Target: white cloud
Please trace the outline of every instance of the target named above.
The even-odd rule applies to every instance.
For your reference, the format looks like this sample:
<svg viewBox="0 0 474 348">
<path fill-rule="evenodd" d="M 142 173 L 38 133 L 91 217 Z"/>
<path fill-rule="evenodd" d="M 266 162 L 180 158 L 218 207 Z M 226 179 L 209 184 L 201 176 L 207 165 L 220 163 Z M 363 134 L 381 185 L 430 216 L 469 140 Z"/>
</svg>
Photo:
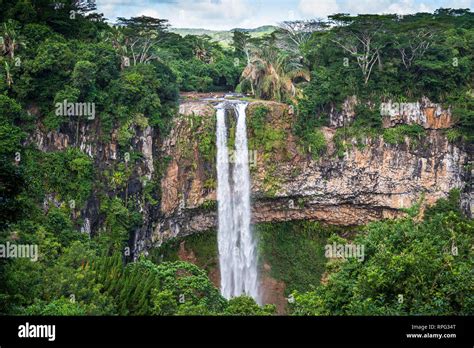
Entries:
<svg viewBox="0 0 474 348">
<path fill-rule="evenodd" d="M 473 8 L 473 0 L 452 0 L 442 1 L 439 3 L 434 3 L 428 0 L 421 1 L 419 0 L 359 0 L 355 1 L 349 0 L 340 0 L 340 6 L 344 8 L 342 12 L 347 12 L 353 14 L 377 14 L 386 13 L 407 14 L 411 14 L 419 12 L 434 12 L 438 7 L 451 8 Z"/>
<path fill-rule="evenodd" d="M 160 15 L 160 13 L 155 9 L 151 8 L 147 8 L 142 10 L 138 12 L 137 11 L 137 16 L 146 16 L 156 18 L 161 18 Z"/>
<path fill-rule="evenodd" d="M 200 28 L 205 27 L 212 27 L 216 29 L 228 29 L 245 24 L 249 24 L 259 22 L 254 16 L 259 14 L 260 10 L 260 2 L 248 0 L 211 0 L 197 1 L 177 0 L 176 8 L 169 15 L 170 22 L 173 26 L 180 27 Z"/>
<path fill-rule="evenodd" d="M 357 14 L 369 14 L 380 13 L 385 12 L 388 7 L 394 1 L 390 0 L 381 0 L 377 1 L 369 0 L 358 0 L 356 1 L 350 1 L 346 2 L 344 8 L 346 13 Z"/>
<path fill-rule="evenodd" d="M 298 7 L 299 11 L 301 12 L 304 17 L 317 17 L 324 18 L 329 15 L 341 12 L 340 6 L 338 4 L 336 0 L 321 0 L 317 1 L 311 0 L 300 0 Z"/>
<path fill-rule="evenodd" d="M 431 12 L 435 10 L 437 6 L 429 6 L 423 3 L 419 3 L 415 4 L 413 0 L 401 0 L 390 5 L 386 11 L 383 12 L 387 13 L 410 14 L 421 12 Z"/>
<path fill-rule="evenodd" d="M 443 7 L 458 8 L 473 8 L 474 1 L 472 0 L 451 0 L 449 6 L 445 6 Z"/>
<path fill-rule="evenodd" d="M 136 0 L 132 1 L 122 0 L 101 0 L 97 1 L 96 0 L 98 12 L 104 13 L 104 16 L 113 22 L 115 21 L 117 17 L 123 17 L 127 18 L 139 16 L 143 15 L 148 16 L 155 17 L 159 17 L 159 13 L 156 8 L 157 4 L 151 1 L 147 0 Z"/>
<path fill-rule="evenodd" d="M 379 14 L 384 13 L 407 14 L 419 12 L 433 12 L 438 6 L 432 3 L 427 4 L 416 0 L 380 0 L 376 1 L 370 0 L 364 0 L 350 1 L 344 1 L 344 12 L 355 14 Z"/>
<path fill-rule="evenodd" d="M 119 16 L 128 18 L 143 15 L 168 19 L 174 27 L 205 28 L 222 30 L 240 27 L 250 28 L 282 21 L 303 18 L 322 18 L 335 13 L 366 14 L 395 13 L 404 14 L 420 12 L 431 12 L 440 7 L 461 8 L 473 8 L 473 0 L 440 0 L 436 2 L 428 0 L 136 0 L 132 1 L 122 0 L 98 0 L 97 3 L 99 11 L 104 13 L 106 17 L 113 21 Z"/>
</svg>

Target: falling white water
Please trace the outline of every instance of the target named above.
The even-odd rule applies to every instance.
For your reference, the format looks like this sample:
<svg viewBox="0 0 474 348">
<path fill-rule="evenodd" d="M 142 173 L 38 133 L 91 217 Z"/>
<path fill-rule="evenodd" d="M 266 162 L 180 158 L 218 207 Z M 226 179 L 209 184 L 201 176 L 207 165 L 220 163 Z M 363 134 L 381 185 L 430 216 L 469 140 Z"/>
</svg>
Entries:
<svg viewBox="0 0 474 348">
<path fill-rule="evenodd" d="M 257 245 L 252 233 L 250 222 L 250 179 L 248 159 L 247 133 L 246 126 L 246 112 L 247 103 L 239 102 L 235 103 L 224 103 L 219 105 L 217 111 L 217 165 L 218 185 L 217 189 L 218 209 L 218 237 L 221 280 L 221 292 L 226 299 L 245 294 L 253 298 L 260 304 L 257 265 Z M 227 130 L 225 120 L 225 105 L 233 105 L 237 114 L 237 124 L 235 138 L 235 151 L 232 163 L 230 163 L 227 145 Z M 233 168 L 231 177 L 229 168 Z"/>
<path fill-rule="evenodd" d="M 227 130 L 225 122 L 225 111 L 224 107 L 219 106 L 217 110 L 217 128 L 216 132 L 217 142 L 217 172 L 218 182 L 217 189 L 218 211 L 218 238 L 219 258 L 221 278 L 221 291 L 224 297 L 229 298 L 233 295 L 232 268 L 232 245 L 231 240 L 233 229 L 233 224 L 231 200 L 231 193 L 229 179 L 229 156 L 227 146 Z"/>
</svg>

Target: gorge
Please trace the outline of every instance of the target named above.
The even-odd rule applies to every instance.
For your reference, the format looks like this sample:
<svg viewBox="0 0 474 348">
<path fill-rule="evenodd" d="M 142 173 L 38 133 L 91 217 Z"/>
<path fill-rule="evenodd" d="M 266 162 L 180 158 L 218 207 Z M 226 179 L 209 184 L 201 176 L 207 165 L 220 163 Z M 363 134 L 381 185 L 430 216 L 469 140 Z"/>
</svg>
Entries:
<svg viewBox="0 0 474 348">
<path fill-rule="evenodd" d="M 471 159 L 466 150 L 448 142 L 443 133 L 443 129 L 427 124 L 425 135 L 416 143 L 407 137 L 402 144 L 388 144 L 381 136 L 364 140 L 364 144 L 357 144 L 356 138 L 350 141 L 342 159 L 338 157 L 334 139 L 337 131 L 344 128 L 336 125 L 324 129 L 324 135 L 328 142 L 327 153 L 317 160 L 301 153 L 290 126 L 293 116 L 288 106 L 272 102 L 251 102 L 248 108 L 250 121 L 258 108 L 265 107 L 269 110 L 265 117 L 268 126 L 280 130 L 284 136 L 282 151 L 257 151 L 257 166 L 252 172 L 253 218 L 255 222 L 284 221 L 310 218 L 337 225 L 350 226 L 361 225 L 373 220 L 396 217 L 404 214 L 402 210 L 416 203 L 423 193 L 426 204 L 432 204 L 453 189 L 464 187 L 471 174 L 466 168 Z M 175 128 L 163 148 L 166 155 L 174 157 L 167 168 L 161 184 L 163 195 L 161 209 L 165 218 L 159 222 L 152 236 L 152 242 L 209 229 L 216 225 L 216 214 L 198 209 L 206 202 L 215 200 L 215 191 L 205 187 L 205 182 L 211 177 L 205 170 L 206 162 L 197 152 L 197 139 L 187 144 L 195 152 L 192 158 L 184 156 L 184 145 L 179 149 L 177 137 L 189 137 L 189 122 L 182 118 L 177 120 Z M 208 102 L 188 101 L 181 104 L 180 113 L 186 116 L 199 115 L 203 123 L 212 122 L 213 108 Z M 420 107 L 420 115 L 431 115 L 436 106 Z M 353 110 L 347 109 L 335 118 L 354 117 Z M 466 210 L 470 211 L 469 192 L 463 194 Z M 434 117 L 435 121 L 442 118 L 449 119 L 449 111 Z M 185 169 L 194 164 L 198 168 L 192 173 Z M 180 203 L 185 209 L 179 210 Z M 414 122 L 422 122 L 421 118 Z"/>
<path fill-rule="evenodd" d="M 438 199 L 446 196 L 450 190 L 463 187 L 472 177 L 468 166 L 473 155 L 466 149 L 450 143 L 442 133 L 449 125 L 449 121 L 441 128 L 427 123 L 425 135 L 415 143 L 409 137 L 399 144 L 387 144 L 381 136 L 363 140 L 364 144 L 358 144 L 356 139 L 350 140 L 342 158 L 338 157 L 334 138 L 337 131 L 344 128 L 336 125 L 324 128 L 324 135 L 328 142 L 327 153 L 315 160 L 301 152 L 290 125 L 293 115 L 287 105 L 274 102 L 256 101 L 249 104 L 247 110 L 249 121 L 260 107 L 267 108 L 266 121 L 269 126 L 282 132 L 284 137 L 277 151 L 257 151 L 257 167 L 251 171 L 252 180 L 253 222 L 286 221 L 310 218 L 334 225 L 353 226 L 384 218 L 392 218 L 403 215 L 403 209 L 411 206 L 424 194 L 425 204 L 432 204 Z M 156 175 L 155 166 L 165 158 L 171 158 L 164 168 L 160 184 L 161 198 L 159 207 L 142 202 L 144 211 L 149 217 L 144 227 L 136 232 L 135 249 L 136 254 L 154 245 L 158 245 L 169 239 L 207 230 L 217 226 L 217 210 L 202 208 L 216 200 L 215 180 L 217 179 L 215 171 L 208 163 L 214 163 L 213 155 L 207 158 L 199 150 L 200 134 L 206 131 L 215 134 L 215 109 L 211 101 L 183 100 L 180 106 L 180 116 L 175 118 L 173 127 L 168 137 L 162 141 L 154 135 L 151 128 L 136 129 L 132 147 L 143 155 L 136 169 L 141 179 L 150 180 Z M 125 160 L 117 152 L 116 130 L 109 144 L 99 144 L 96 133 L 91 131 L 94 122 L 82 125 L 79 132 L 79 147 L 98 163 L 111 164 Z M 74 143 L 74 125 L 70 132 L 35 132 L 30 140 L 43 151 L 62 151 Z M 80 215 L 89 220 L 92 231 L 98 226 L 100 218 L 91 197 Z M 449 120 L 451 116 L 448 111 L 432 117 L 436 105 L 420 106 L 420 114 L 436 121 L 442 118 Z M 143 190 L 143 182 L 135 178 L 129 184 L 129 196 Z M 463 191 L 463 207 L 467 214 L 471 214 L 470 191 Z M 350 107 L 335 117 L 340 119 L 355 116 Z"/>
<path fill-rule="evenodd" d="M 405 138 L 400 144 L 388 144 L 382 136 L 364 139 L 361 145 L 357 139 L 349 139 L 342 156 L 338 152 L 337 135 L 356 117 L 350 97 L 340 112 L 331 114 L 332 124 L 323 130 L 328 145 L 325 154 L 315 159 L 301 148 L 290 126 L 294 117 L 291 106 L 279 103 L 264 101 L 250 101 L 246 107 L 249 150 L 256 151 L 256 166 L 251 168 L 252 224 L 310 220 L 348 228 L 364 225 L 368 222 L 405 216 L 407 209 L 422 200 L 423 207 L 431 205 L 454 189 L 461 189 L 465 214 L 472 214 L 471 192 L 465 190 L 465 183 L 472 179 L 469 164 L 473 157 L 467 149 L 449 142 L 443 132 L 450 127 L 451 118 L 450 111 L 426 101 L 420 104 L 413 115 L 394 114 L 386 120 L 387 130 L 395 124 L 420 123 L 425 129 L 425 135 L 418 139 Z M 246 227 L 241 230 L 250 252 L 234 254 L 238 240 L 230 236 L 237 231 L 232 224 L 219 223 L 220 217 L 225 221 L 235 221 L 235 213 L 245 215 L 243 210 L 235 210 L 236 203 L 243 209 L 245 204 L 221 197 L 232 197 L 231 185 L 220 185 L 241 170 L 237 165 L 247 155 L 236 146 L 242 142 L 243 120 L 245 102 L 228 101 L 225 107 L 219 100 L 203 95 L 198 98 L 185 96 L 180 104 L 179 113 L 168 136 L 162 142 L 149 128 L 137 129 L 132 141 L 135 150 L 144 154 L 136 167 L 138 176 L 151 183 L 158 174 L 155 169 L 163 159 L 170 158 L 162 170 L 159 206 L 143 200 L 144 181 L 130 181 L 127 194 L 140 205 L 146 218 L 142 227 L 135 232 L 133 255 L 147 254 L 169 241 L 200 233 L 218 230 L 219 240 L 220 267 L 210 269 L 210 273 L 223 272 L 227 277 L 212 276 L 214 284 L 221 287 L 225 297 L 246 293 L 257 299 L 255 247 Z M 118 153 L 116 140 L 104 147 L 95 145 L 94 133 L 85 125 L 80 130 L 80 148 L 90 149 L 90 156 L 98 163 L 111 164 L 124 161 Z M 47 151 L 67 149 L 74 134 L 50 132 L 46 134 L 37 132 L 32 139 L 40 149 Z M 267 147 L 255 143 L 253 123 L 260 112 L 264 116 L 265 128 L 277 130 L 283 136 L 279 142 Z M 94 227 L 100 225 L 101 216 L 94 206 L 93 196 L 80 214 L 90 223 L 91 233 L 96 233 Z M 283 286 L 267 278 L 263 288 L 263 303 L 267 303 L 275 296 L 273 288 Z M 208 138 L 216 142 L 209 150 L 199 146 Z M 246 189 L 246 183 L 241 181 L 237 184 L 238 192 Z M 228 166 L 229 158 L 236 160 L 236 164 Z M 283 294 L 280 288 L 278 298 L 281 303 Z"/>
<path fill-rule="evenodd" d="M 0 257 L 0 314 L 15 315 L 167 316 L 282 315 L 336 316 L 341 315 L 462 315 L 474 313 L 473 278 L 474 208 L 473 179 L 474 134 L 473 41 L 474 16 L 470 9 L 439 9 L 429 13 L 369 15 L 334 14 L 322 19 L 290 20 L 256 30 L 238 29 L 207 36 L 194 31 L 173 31 L 167 19 L 148 17 L 117 17 L 114 23 L 95 11 L 93 2 L 71 2 L 66 6 L 46 6 L 46 2 L 2 0 L 0 18 L 0 246 L 34 246 L 38 252 L 28 258 Z"/>
</svg>

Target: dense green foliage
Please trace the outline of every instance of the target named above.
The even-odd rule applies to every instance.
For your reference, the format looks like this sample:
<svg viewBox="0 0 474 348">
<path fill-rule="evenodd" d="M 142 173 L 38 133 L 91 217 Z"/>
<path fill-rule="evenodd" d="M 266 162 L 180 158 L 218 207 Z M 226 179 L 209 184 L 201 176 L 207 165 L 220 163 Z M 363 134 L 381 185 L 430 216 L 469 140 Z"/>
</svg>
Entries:
<svg viewBox="0 0 474 348">
<path fill-rule="evenodd" d="M 37 261 L 26 258 L 0 258 L 0 314 L 18 315 L 269 315 L 275 312 L 274 305 L 260 306 L 246 296 L 225 300 L 208 277 L 218 267 L 216 233 L 209 233 L 169 242 L 131 263 L 135 235 L 147 222 L 140 201 L 160 207 L 160 177 L 170 158 L 155 160 L 155 174 L 145 186 L 136 163 L 143 163 L 143 154 L 136 150 L 135 140 L 147 130 L 160 139 L 170 130 L 172 118 L 176 115 L 180 91 L 204 92 L 238 90 L 253 97 L 292 103 L 297 113 L 296 132 L 305 148 L 316 159 L 328 147 L 320 127 L 327 124 L 330 110 L 337 110 L 348 96 L 357 95 L 356 119 L 352 125 L 338 129 L 333 137 L 339 157 L 355 142 L 361 148 L 367 135 L 381 135 L 389 146 L 402 143 L 408 137 L 413 145 L 425 134 L 420 126 L 404 125 L 384 130 L 378 107 L 382 101 L 414 101 L 423 96 L 452 107 L 457 126 L 446 134 L 451 141 L 471 140 L 474 133 L 473 68 L 473 15 L 469 11 L 440 10 L 433 14 L 419 14 L 397 18 L 393 16 L 332 16 L 332 25 L 322 22 L 286 22 L 277 30 L 257 37 L 240 30 L 233 31 L 230 44 L 223 46 L 206 36 L 188 35 L 184 37 L 170 31 L 166 20 L 147 17 L 119 18 L 116 26 L 108 25 L 90 2 L 58 1 L 54 7 L 46 0 L 0 0 L 2 9 L 0 13 L 0 242 L 38 246 Z M 271 276 L 283 282 L 294 297 L 293 314 L 472 314 L 474 310 L 471 245 L 474 224 L 460 216 L 458 191 L 425 212 L 424 222 L 412 218 L 372 223 L 352 242 L 366 245 L 365 260 L 325 260 L 323 243 L 343 238 L 314 222 L 263 224 L 256 227 L 261 241 L 261 262 L 271 264 Z M 270 121 L 268 107 L 258 106 L 249 119 L 249 145 L 252 150 L 262 151 L 267 173 L 262 187 L 270 198 L 277 193 L 280 179 L 274 162 L 286 155 L 286 133 Z M 208 174 L 203 188 L 209 191 L 215 189 L 215 118 L 187 117 Z M 74 115 L 58 111 L 57 103 L 94 104 L 94 115 Z M 52 139 L 37 139 L 43 135 L 68 135 L 69 143 L 54 144 L 59 150 L 40 147 Z M 178 252 L 182 241 L 194 254 L 196 265 L 181 261 Z M 364 52 L 354 38 L 371 37 L 373 50 Z M 89 234 L 84 213 L 92 210 L 98 218 Z M 118 145 L 113 159 L 101 152 L 115 140 Z M 216 211 L 215 201 L 207 200 L 198 210 Z M 84 144 L 82 134 L 88 132 L 93 144 Z M 86 145 L 102 149 L 93 157 Z M 182 157 L 192 156 L 190 146 Z M 327 274 L 327 283 L 319 284 Z M 449 253 L 456 246 L 457 254 Z"/>
<path fill-rule="evenodd" d="M 418 140 L 425 132 L 422 126 L 416 125 L 401 125 L 399 126 L 385 129 L 383 133 L 383 137 L 385 142 L 389 144 L 399 144 L 405 142 L 405 137 L 411 138 L 416 145 L 416 140 Z"/>
<path fill-rule="evenodd" d="M 424 96 L 435 102 L 451 105 L 461 136 L 470 141 L 474 133 L 472 107 L 474 97 L 472 93 L 474 77 L 473 60 L 474 56 L 473 41 L 474 14 L 467 10 L 439 9 L 434 14 L 424 13 L 403 16 L 387 15 L 361 15 L 357 16 L 339 15 L 331 16 L 328 23 L 309 23 L 314 32 L 301 46 L 311 71 L 311 79 L 298 103 L 299 112 L 295 130 L 307 143 L 311 142 L 311 134 L 315 127 L 328 124 L 330 112 L 339 110 L 343 101 L 349 96 L 357 96 L 359 102 L 358 106 L 369 110 L 356 110 L 357 124 L 359 128 L 379 129 L 381 124 L 380 103 L 390 100 L 398 102 L 414 102 Z M 390 142 L 399 142 L 399 134 L 386 135 Z M 329 23 L 333 26 L 329 31 L 326 27 Z"/>
<path fill-rule="evenodd" d="M 304 222 L 290 222 L 274 224 L 269 223 L 257 225 L 257 232 L 260 238 L 261 252 L 261 258 L 271 266 L 271 276 L 285 282 L 287 295 L 294 290 L 303 291 L 308 291 L 319 284 L 325 267 L 324 247 L 329 230 L 314 222 Z"/>
<path fill-rule="evenodd" d="M 299 48 L 291 50 L 282 50 L 281 45 L 283 41 L 289 41 L 288 38 L 279 40 L 276 32 L 264 36 L 259 38 L 252 38 L 247 32 L 234 31 L 233 42 L 233 46 L 240 59 L 247 63 L 241 77 L 241 83 L 237 87 L 237 91 L 248 93 L 258 98 L 287 102 L 294 101 L 297 96 L 300 96 L 300 91 L 297 87 L 299 83 L 309 80 L 309 71 L 301 61 Z"/>
<path fill-rule="evenodd" d="M 218 256 L 217 233 L 215 230 L 211 230 L 181 238 L 175 238 L 164 243 L 158 248 L 156 248 L 151 252 L 150 257 L 153 261 L 158 262 L 164 261 L 169 262 L 177 261 L 180 259 L 179 254 L 180 249 L 191 254 L 194 259 L 194 263 L 202 269 L 210 273 L 218 268 Z"/>
<path fill-rule="evenodd" d="M 144 259 L 129 264 L 131 235 L 143 222 L 137 206 L 129 199 L 128 188 L 140 155 L 133 152 L 132 137 L 151 126 L 161 135 L 169 129 L 171 117 L 177 113 L 178 89 L 194 91 L 232 90 L 238 82 L 242 66 L 234 62 L 234 53 L 204 37 L 188 36 L 184 38 L 169 32 L 167 22 L 147 17 L 127 19 L 119 18 L 119 26 L 113 27 L 105 23 L 101 15 L 91 13 L 95 5 L 84 2 L 60 2 L 51 7 L 48 1 L 2 1 L 0 17 L 0 139 L 1 211 L 0 242 L 38 246 L 37 262 L 26 258 L 0 259 L 0 312 L 10 314 L 69 315 L 218 314 L 263 313 L 254 302 L 236 303 L 226 312 L 227 304 L 202 270 L 184 262 L 154 263 Z M 119 147 L 118 156 L 123 159 L 112 165 L 97 167 L 97 162 L 81 145 L 80 133 L 85 126 L 97 132 L 95 147 L 109 143 L 115 130 Z M 37 129 L 68 134 L 72 140 L 63 151 L 43 152 L 23 141 Z M 100 233 L 91 236 L 79 232 L 84 226 L 82 213 L 92 198 L 98 198 L 97 209 L 100 219 Z M 73 115 L 58 112 L 57 103 L 94 103 L 94 114 Z M 148 201 L 157 203 L 153 189 L 157 183 L 151 181 L 143 192 Z M 210 132 L 202 131 L 204 138 Z"/>
<path fill-rule="evenodd" d="M 268 118 L 270 114 L 270 109 L 263 105 L 258 105 L 250 115 L 249 128 L 250 132 L 249 143 L 249 149 L 261 150 L 267 154 L 276 153 L 281 154 L 285 152 L 285 131 L 277 127 L 272 126 Z"/>
<path fill-rule="evenodd" d="M 261 308 L 251 299 L 235 299 L 228 303 L 210 281 L 205 271 L 192 264 L 180 261 L 157 263 L 144 259 L 125 265 L 123 257 L 120 253 L 115 253 L 111 256 L 99 255 L 99 251 L 104 249 L 99 245 L 95 246 L 85 241 L 76 241 L 65 247 L 52 236 L 43 235 L 40 248 L 48 248 L 50 255 L 42 255 L 38 262 L 22 259 L 16 259 L 4 267 L 2 275 L 6 281 L 2 285 L 1 312 L 11 314 L 42 315 L 214 315 L 271 314 L 274 310 L 272 306 Z"/>
<path fill-rule="evenodd" d="M 355 238 L 354 243 L 365 246 L 365 257 L 361 263 L 357 258 L 330 260 L 327 265 L 329 274 L 327 283 L 307 293 L 293 292 L 292 313 L 298 315 L 448 315 L 460 314 L 465 315 L 474 314 L 474 296 L 472 290 L 474 285 L 472 248 L 474 227 L 473 221 L 465 219 L 460 215 L 455 192 L 446 200 L 442 200 L 432 208 L 421 223 L 410 217 L 394 221 L 375 222 L 366 226 L 363 232 Z"/>
<path fill-rule="evenodd" d="M 244 316 L 242 315 L 251 316 L 258 316 L 262 315 L 266 316 L 274 314 L 275 310 L 275 305 L 268 304 L 262 307 L 258 306 L 253 299 L 247 296 L 239 296 L 229 300 L 228 305 L 224 313 L 226 315 L 235 315 Z"/>
</svg>

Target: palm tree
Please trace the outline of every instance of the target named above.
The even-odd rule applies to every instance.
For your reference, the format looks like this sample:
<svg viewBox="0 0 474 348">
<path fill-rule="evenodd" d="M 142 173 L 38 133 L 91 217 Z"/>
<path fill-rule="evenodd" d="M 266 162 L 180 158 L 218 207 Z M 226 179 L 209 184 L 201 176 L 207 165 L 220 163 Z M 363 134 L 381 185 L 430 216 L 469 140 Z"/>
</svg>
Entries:
<svg viewBox="0 0 474 348">
<path fill-rule="evenodd" d="M 259 98 L 268 99 L 273 99 L 278 101 L 287 100 L 295 100 L 300 92 L 297 86 L 297 82 L 302 81 L 310 81 L 309 71 L 303 65 L 299 57 L 289 52 L 282 51 L 277 50 L 273 44 L 264 43 L 258 47 L 254 45 L 250 51 L 250 60 L 243 72 L 241 79 L 250 83 L 253 94 Z"/>
<path fill-rule="evenodd" d="M 13 80 L 12 75 L 10 70 L 10 66 L 6 60 L 4 63 L 6 76 L 6 80 L 9 88 L 13 84 Z"/>
<path fill-rule="evenodd" d="M 201 37 L 195 36 L 189 36 L 188 38 L 193 48 L 193 53 L 196 59 L 198 59 L 203 62 L 207 64 L 212 64 L 213 60 L 212 52 L 214 47 L 209 36 L 205 35 Z"/>
<path fill-rule="evenodd" d="M 0 47 L 2 54 L 8 56 L 12 61 L 15 57 L 15 50 L 19 45 L 18 36 L 16 31 L 17 25 L 13 20 L 9 20 L 2 24 L 0 35 Z"/>
</svg>

